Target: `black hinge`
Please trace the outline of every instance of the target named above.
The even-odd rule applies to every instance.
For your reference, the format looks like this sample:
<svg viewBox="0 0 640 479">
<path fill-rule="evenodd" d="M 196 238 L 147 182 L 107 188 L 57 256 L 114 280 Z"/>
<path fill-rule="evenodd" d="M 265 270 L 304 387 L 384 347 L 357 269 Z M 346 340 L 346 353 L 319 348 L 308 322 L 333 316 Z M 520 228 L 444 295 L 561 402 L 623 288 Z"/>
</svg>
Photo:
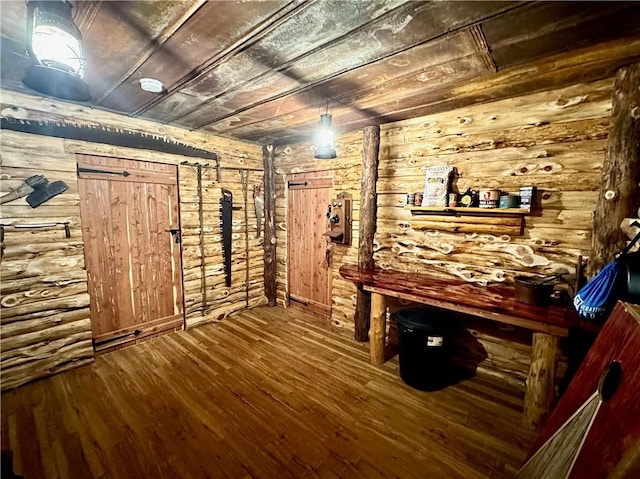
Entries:
<svg viewBox="0 0 640 479">
<path fill-rule="evenodd" d="M 77 168 L 77 172 L 78 174 L 83 173 L 96 173 L 116 175 L 120 175 L 124 177 L 126 177 L 130 176 L 130 174 L 127 170 L 121 172 L 104 170 L 90 168 L 82 167 L 81 168 L 78 164 Z"/>
<path fill-rule="evenodd" d="M 288 182 L 288 188 L 290 188 L 293 186 L 308 186 L 308 182 L 306 181 L 302 182 Z"/>
</svg>

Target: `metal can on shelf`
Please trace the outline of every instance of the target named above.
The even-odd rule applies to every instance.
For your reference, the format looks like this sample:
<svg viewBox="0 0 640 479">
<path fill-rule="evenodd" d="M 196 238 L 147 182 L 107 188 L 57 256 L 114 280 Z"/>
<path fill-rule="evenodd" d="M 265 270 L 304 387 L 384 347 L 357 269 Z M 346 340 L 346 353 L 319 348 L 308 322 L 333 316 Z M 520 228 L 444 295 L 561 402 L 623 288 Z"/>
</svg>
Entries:
<svg viewBox="0 0 640 479">
<path fill-rule="evenodd" d="M 520 199 L 518 195 L 505 194 L 505 195 L 500 196 L 499 204 L 499 208 L 518 208 Z"/>
<path fill-rule="evenodd" d="M 500 195 L 500 190 L 490 189 L 481 189 L 479 197 L 479 206 L 482 208 L 497 208 Z"/>
</svg>

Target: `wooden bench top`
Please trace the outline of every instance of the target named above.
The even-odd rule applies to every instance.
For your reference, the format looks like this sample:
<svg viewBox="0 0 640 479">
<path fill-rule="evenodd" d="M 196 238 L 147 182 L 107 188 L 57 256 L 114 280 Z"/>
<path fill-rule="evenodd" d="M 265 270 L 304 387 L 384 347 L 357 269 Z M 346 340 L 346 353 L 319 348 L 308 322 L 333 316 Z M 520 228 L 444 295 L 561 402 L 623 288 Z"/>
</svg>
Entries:
<svg viewBox="0 0 640 479">
<path fill-rule="evenodd" d="M 449 280 L 422 273 L 410 273 L 379 269 L 359 270 L 356 265 L 344 264 L 339 271 L 341 276 L 348 280 L 361 284 L 364 290 L 384 295 L 417 302 L 439 308 L 458 312 L 497 321 L 503 323 L 521 327 L 537 332 L 542 332 L 562 337 L 567 336 L 571 327 L 591 331 L 599 331 L 600 325 L 580 320 L 572 305 L 559 305 L 553 304 L 546 307 L 528 305 L 515 300 L 515 288 L 507 286 L 482 286 L 460 280 Z"/>
</svg>

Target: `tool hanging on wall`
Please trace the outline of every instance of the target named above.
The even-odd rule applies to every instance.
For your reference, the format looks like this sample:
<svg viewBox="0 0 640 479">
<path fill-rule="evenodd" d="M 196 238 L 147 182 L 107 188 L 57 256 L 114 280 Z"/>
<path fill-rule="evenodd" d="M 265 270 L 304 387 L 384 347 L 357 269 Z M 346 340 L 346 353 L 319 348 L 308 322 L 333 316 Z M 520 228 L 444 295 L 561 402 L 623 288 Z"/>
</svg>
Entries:
<svg viewBox="0 0 640 479">
<path fill-rule="evenodd" d="M 253 192 L 254 206 L 256 218 L 256 222 L 257 238 L 260 238 L 264 206 L 264 197 L 262 191 L 261 185 L 255 185 L 253 188 Z"/>
<path fill-rule="evenodd" d="M 35 208 L 52 198 L 62 193 L 68 189 L 68 185 L 62 181 L 55 181 L 50 183 L 47 178 L 42 175 L 33 175 L 26 179 L 19 187 L 0 197 L 0 204 L 4 204 L 26 196 L 27 203 L 33 208 Z"/>
<path fill-rule="evenodd" d="M 225 188 L 222 188 L 222 198 L 220 199 L 221 209 L 222 244 L 223 257 L 224 263 L 225 281 L 227 287 L 231 286 L 231 259 L 232 251 L 231 247 L 232 239 L 232 221 L 233 199 L 233 195 L 231 191 Z"/>
<path fill-rule="evenodd" d="M 248 171 L 244 170 L 239 171 L 241 181 L 244 204 L 244 220 L 245 242 L 245 300 L 247 309 L 249 305 L 249 240 L 248 227 L 249 229 L 248 218 Z"/>
<path fill-rule="evenodd" d="M 21 224 L 0 224 L 0 242 L 4 242 L 5 228 L 26 229 L 30 229 L 49 228 L 54 227 L 59 225 L 64 227 L 65 237 L 67 239 L 71 238 L 71 234 L 70 229 L 69 222 L 51 222 L 49 223 L 43 223 Z"/>
<path fill-rule="evenodd" d="M 204 232 L 204 220 L 203 199 L 202 176 L 204 170 L 212 168 L 209 164 L 191 163 L 184 161 L 180 164 L 191 167 L 195 171 L 197 183 L 198 209 L 199 231 L 199 244 L 200 258 L 201 280 L 201 290 L 202 294 L 201 315 L 205 315 L 208 302 L 207 297 L 206 266 Z M 219 175 L 219 169 L 216 168 Z"/>
<path fill-rule="evenodd" d="M 80 140 L 90 142 L 141 149 L 152 150 L 189 157 L 196 157 L 214 161 L 217 174 L 217 181 L 220 182 L 220 168 L 219 159 L 216 153 L 204 150 L 172 139 L 161 135 L 154 135 L 118 128 L 106 127 L 68 122 L 55 122 L 43 120 L 27 120 L 1 117 L 0 129 L 4 129 L 60 138 Z"/>
</svg>

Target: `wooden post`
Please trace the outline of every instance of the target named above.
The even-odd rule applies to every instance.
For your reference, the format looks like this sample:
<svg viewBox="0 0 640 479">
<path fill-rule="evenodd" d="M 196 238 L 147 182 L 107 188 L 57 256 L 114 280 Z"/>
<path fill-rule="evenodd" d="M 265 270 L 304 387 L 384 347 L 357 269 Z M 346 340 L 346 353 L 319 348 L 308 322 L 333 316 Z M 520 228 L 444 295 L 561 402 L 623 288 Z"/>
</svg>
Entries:
<svg viewBox="0 0 640 479">
<path fill-rule="evenodd" d="M 555 379 L 557 364 L 557 358 L 560 352 L 559 337 L 545 333 L 533 332 L 533 339 L 531 363 L 526 385 L 525 399 L 523 421 L 524 425 L 536 429 L 540 427 L 543 421 L 551 411 L 555 395 Z"/>
<path fill-rule="evenodd" d="M 614 88 L 610 128 L 599 195 L 594 216 L 591 254 L 588 275 L 592 276 L 614 258 L 614 254 L 625 248 L 627 238 L 619 227 L 624 218 L 636 216 L 640 202 L 640 196 L 638 188 L 640 181 L 640 87 L 640 62 L 622 68 L 617 72 Z"/>
<path fill-rule="evenodd" d="M 370 337 L 370 361 L 372 365 L 380 366 L 384 364 L 385 358 L 385 344 L 386 322 L 386 301 L 385 296 L 378 293 L 371 293 L 371 327 L 369 335 Z"/>
<path fill-rule="evenodd" d="M 268 306 L 276 306 L 276 245 L 275 222 L 275 176 L 274 171 L 275 149 L 273 145 L 264 145 L 263 150 L 264 174 L 264 241 L 263 245 L 264 251 L 264 280 L 265 294 L 268 300 Z"/>
<path fill-rule="evenodd" d="M 359 233 L 358 266 L 361 269 L 373 268 L 374 264 L 373 255 L 373 242 L 376 229 L 377 200 L 376 195 L 376 184 L 378 176 L 378 162 L 380 139 L 380 129 L 378 125 L 364 127 L 363 136 L 363 158 L 361 184 L 360 220 Z M 354 334 L 356 340 L 363 342 L 367 340 L 367 332 L 369 328 L 369 320 L 371 308 L 371 296 L 363 290 L 360 284 L 357 291 Z"/>
</svg>

